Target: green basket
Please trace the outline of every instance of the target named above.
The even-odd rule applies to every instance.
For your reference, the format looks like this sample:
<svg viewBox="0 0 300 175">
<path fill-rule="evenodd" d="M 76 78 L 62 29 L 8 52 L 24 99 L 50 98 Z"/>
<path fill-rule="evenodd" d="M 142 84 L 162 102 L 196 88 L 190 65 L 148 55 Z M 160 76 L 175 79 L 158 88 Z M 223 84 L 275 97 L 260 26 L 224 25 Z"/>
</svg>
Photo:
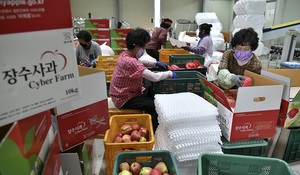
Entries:
<svg viewBox="0 0 300 175">
<path fill-rule="evenodd" d="M 172 71 L 175 72 L 178 76 L 178 78 L 174 79 L 168 79 L 162 80 L 158 82 L 155 82 L 152 84 L 154 91 L 155 94 L 170 94 L 182 92 L 192 92 L 198 95 L 202 96 L 204 91 L 203 90 L 201 86 L 198 78 L 196 74 L 200 72 L 194 71 Z"/>
<path fill-rule="evenodd" d="M 293 175 L 292 171 L 288 164 L 284 161 L 276 158 L 261 157 L 253 156 L 240 155 L 226 154 L 208 153 L 206 154 L 200 154 L 198 158 L 198 175 Z"/>
<path fill-rule="evenodd" d="M 268 142 L 267 142 L 263 139 L 250 140 L 244 141 L 228 142 L 223 136 L 221 139 L 223 143 L 221 146 L 223 153 L 228 154 L 248 155 L 251 156 L 265 156 L 265 152 L 268 145 Z"/>
<path fill-rule="evenodd" d="M 169 64 L 186 64 L 184 63 L 195 61 L 193 60 L 198 60 L 201 65 L 204 65 L 204 59 L 206 59 L 202 56 L 197 54 L 173 54 L 169 55 Z"/>
<path fill-rule="evenodd" d="M 130 164 L 136 161 L 140 163 L 142 167 L 149 167 L 154 168 L 154 167 L 157 163 L 161 161 L 165 163 L 168 169 L 168 173 L 171 175 L 180 175 L 179 170 L 178 170 L 174 156 L 172 153 L 166 150 L 157 150 L 153 151 L 144 151 L 124 152 L 118 153 L 115 158 L 114 164 L 113 173 L 112 175 L 118 175 L 119 173 L 119 166 L 122 162 L 126 162 Z"/>
<path fill-rule="evenodd" d="M 287 144 L 285 152 L 283 159 L 284 160 L 289 163 L 290 162 L 292 162 L 300 160 L 300 129 L 298 128 L 296 129 L 290 129 L 290 133 Z"/>
</svg>

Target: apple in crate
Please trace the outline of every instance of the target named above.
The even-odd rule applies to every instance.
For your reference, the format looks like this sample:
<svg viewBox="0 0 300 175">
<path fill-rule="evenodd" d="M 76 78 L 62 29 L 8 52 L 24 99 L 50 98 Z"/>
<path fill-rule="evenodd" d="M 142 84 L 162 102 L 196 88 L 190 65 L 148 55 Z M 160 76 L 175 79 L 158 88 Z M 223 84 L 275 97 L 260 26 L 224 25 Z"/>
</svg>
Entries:
<svg viewBox="0 0 300 175">
<path fill-rule="evenodd" d="M 134 163 L 131 163 L 130 168 L 130 173 L 131 171 L 133 175 L 139 175 L 139 173 L 142 167 L 141 167 L 140 163 L 136 162 L 132 162 Z"/>
<path fill-rule="evenodd" d="M 119 174 L 120 175 L 133 175 L 130 171 L 126 170 L 122 170 Z"/>
<path fill-rule="evenodd" d="M 124 134 L 131 134 L 132 130 L 133 130 L 131 125 L 129 124 L 123 124 L 121 127 L 121 133 Z"/>
<path fill-rule="evenodd" d="M 147 138 L 149 133 L 148 129 L 143 127 L 141 127 L 139 131 L 140 135 L 143 137 Z"/>
<path fill-rule="evenodd" d="M 155 169 L 157 169 L 161 171 L 159 172 L 165 173 L 169 172 L 168 171 L 166 164 L 164 162 L 160 162 L 156 164 L 154 168 Z"/>
<path fill-rule="evenodd" d="M 149 175 L 152 169 L 151 167 L 143 167 L 140 172 L 139 175 Z"/>
<path fill-rule="evenodd" d="M 140 133 L 138 132 L 140 131 L 134 130 L 133 130 L 131 134 L 131 140 L 134 141 L 139 141 L 141 137 Z"/>
<path fill-rule="evenodd" d="M 127 170 L 129 171 L 130 170 L 130 166 L 128 162 L 122 162 L 119 166 L 120 171 Z"/>
</svg>

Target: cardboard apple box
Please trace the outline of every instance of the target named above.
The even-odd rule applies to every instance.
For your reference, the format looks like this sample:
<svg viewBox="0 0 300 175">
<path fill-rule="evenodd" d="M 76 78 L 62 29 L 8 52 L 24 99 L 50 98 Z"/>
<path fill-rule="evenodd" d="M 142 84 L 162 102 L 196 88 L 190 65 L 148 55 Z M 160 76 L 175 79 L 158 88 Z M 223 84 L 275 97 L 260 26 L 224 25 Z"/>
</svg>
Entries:
<svg viewBox="0 0 300 175">
<path fill-rule="evenodd" d="M 231 108 L 228 102 L 224 91 L 214 84 L 208 81 L 203 77 L 199 75 L 200 82 L 204 89 L 206 94 L 209 94 L 210 102 L 218 106 L 219 113 L 218 121 L 220 122 L 220 127 L 222 131 L 222 135 L 229 141 L 238 141 L 262 138 L 268 138 L 273 136 L 276 128 L 283 89 L 283 84 L 281 83 L 249 71 L 245 71 L 245 76 L 252 78 L 253 86 L 245 87 L 240 87 L 237 91 L 236 104 L 235 108 Z"/>
<path fill-rule="evenodd" d="M 54 131 L 51 125 L 51 115 L 50 110 L 31 116 L 0 128 L 1 132 L 4 136 L 1 140 L 0 147 L 0 165 L 1 175 L 24 174 L 41 174 L 44 164 L 54 138 Z"/>
<path fill-rule="evenodd" d="M 55 132 L 54 139 L 52 143 L 51 142 L 51 147 L 47 155 L 47 159 L 46 159 L 42 173 L 42 175 L 58 175 L 62 174 L 61 160 L 59 146 L 58 137 L 57 132 Z"/>
<path fill-rule="evenodd" d="M 263 69 L 261 74 L 265 76 L 281 82 L 284 83 L 284 88 L 282 96 L 279 119 L 278 120 L 278 125 L 283 127 L 286 128 L 295 128 L 300 127 L 300 79 L 299 77 L 300 73 L 300 69 L 265 69 L 264 71 Z"/>
<path fill-rule="evenodd" d="M 72 17 L 71 19 L 70 1 L 60 1 L 57 0 L 53 1 L 23 1 L 21 5 L 12 3 L 1 6 L 0 16 L 5 17 L 0 19 L 0 26 L 6 26 L 0 28 L 0 45 L 0 55 L 1 59 L 0 64 L 0 127 L 5 125 L 47 110 L 64 103 L 80 98 L 81 95 L 79 85 L 77 65 L 73 42 Z M 23 6 L 21 11 L 19 5 Z M 4 16 L 10 16 L 8 19 Z"/>
<path fill-rule="evenodd" d="M 65 151 L 83 142 L 87 139 L 105 131 L 109 128 L 108 102 L 107 99 L 107 88 L 106 83 L 105 72 L 97 69 L 83 67 L 79 66 L 78 68 L 80 77 L 79 79 L 82 92 L 82 98 L 75 100 L 71 102 L 60 105 L 54 108 L 53 123 L 58 132 L 59 137 L 60 149 L 61 151 Z"/>
</svg>

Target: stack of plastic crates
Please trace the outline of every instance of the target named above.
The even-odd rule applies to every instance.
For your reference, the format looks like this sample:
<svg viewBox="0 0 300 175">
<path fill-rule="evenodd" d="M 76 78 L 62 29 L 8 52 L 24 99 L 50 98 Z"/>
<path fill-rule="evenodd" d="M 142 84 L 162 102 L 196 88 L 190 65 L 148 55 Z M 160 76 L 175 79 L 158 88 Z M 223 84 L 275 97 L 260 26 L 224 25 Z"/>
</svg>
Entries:
<svg viewBox="0 0 300 175">
<path fill-rule="evenodd" d="M 268 145 L 268 142 L 267 142 L 263 139 L 250 140 L 242 141 L 228 142 L 223 136 L 222 139 L 223 144 L 221 145 L 223 153 L 228 154 L 248 155 L 251 156 L 265 156 L 265 152 Z"/>
<path fill-rule="evenodd" d="M 198 175 L 293 175 L 292 171 L 288 164 L 284 161 L 276 158 L 272 158 L 252 156 L 241 155 L 223 154 L 212 154 L 206 153 L 208 154 L 203 154 L 199 155 L 198 162 Z"/>
<path fill-rule="evenodd" d="M 173 54 L 189 54 L 189 51 L 187 51 L 183 49 L 160 49 L 159 52 L 159 61 L 163 62 L 167 64 L 169 64 L 170 63 L 169 58 L 170 55 Z"/>
<path fill-rule="evenodd" d="M 168 79 L 162 80 L 158 82 L 155 82 L 152 84 L 154 89 L 154 93 L 157 94 L 170 94 L 182 92 L 192 92 L 200 96 L 203 96 L 203 93 L 204 91 L 200 84 L 197 74 L 199 72 L 195 71 L 174 71 L 178 76 L 178 78 L 174 79 Z"/>
<path fill-rule="evenodd" d="M 141 167 L 149 167 L 154 168 L 156 164 L 160 162 L 164 162 L 167 166 L 168 172 L 171 175 L 180 175 L 174 157 L 172 153 L 166 150 L 158 150 L 154 151 L 149 151 L 129 152 L 124 152 L 120 153 L 115 157 L 114 166 L 113 172 L 112 175 L 119 175 L 120 171 L 119 170 L 119 166 L 122 162 L 126 162 L 130 164 L 134 162 L 139 162 L 141 165 Z"/>
</svg>

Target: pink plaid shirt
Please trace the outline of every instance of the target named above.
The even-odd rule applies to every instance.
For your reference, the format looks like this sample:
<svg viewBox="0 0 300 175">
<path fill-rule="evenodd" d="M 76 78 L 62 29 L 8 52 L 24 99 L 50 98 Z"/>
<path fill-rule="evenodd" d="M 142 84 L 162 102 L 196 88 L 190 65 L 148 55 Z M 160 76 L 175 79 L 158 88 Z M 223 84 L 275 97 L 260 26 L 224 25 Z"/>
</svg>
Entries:
<svg viewBox="0 0 300 175">
<path fill-rule="evenodd" d="M 142 91 L 144 90 L 142 73 L 146 68 L 142 63 L 128 53 L 128 51 L 123 51 L 120 55 L 116 63 L 116 64 L 112 77 L 110 85 L 110 91 L 109 91 L 111 99 L 117 108 L 121 108 L 127 101 L 133 97 L 140 96 L 142 95 Z"/>
</svg>

